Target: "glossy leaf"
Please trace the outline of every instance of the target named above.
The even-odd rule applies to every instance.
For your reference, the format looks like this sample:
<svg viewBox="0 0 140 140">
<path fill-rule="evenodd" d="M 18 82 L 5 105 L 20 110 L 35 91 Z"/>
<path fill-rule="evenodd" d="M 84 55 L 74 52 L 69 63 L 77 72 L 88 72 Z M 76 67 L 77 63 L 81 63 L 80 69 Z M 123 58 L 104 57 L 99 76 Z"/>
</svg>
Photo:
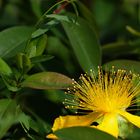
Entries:
<svg viewBox="0 0 140 140">
<path fill-rule="evenodd" d="M 15 101 L 14 101 L 10 99 L 1 99 L 0 102 L 0 139 L 2 138 L 11 126 L 17 122 L 17 119 L 19 114 L 18 110 L 19 110 L 17 105 L 16 105 Z"/>
<path fill-rule="evenodd" d="M 23 87 L 28 87 L 38 89 L 64 89 L 70 86 L 71 86 L 72 80 L 66 76 L 58 73 L 52 72 L 43 72 L 39 73 L 29 76 L 22 84 Z"/>
<path fill-rule="evenodd" d="M 40 36 L 46 33 L 48 30 L 47 28 L 40 28 L 38 29 L 32 33 L 32 38 L 35 38 Z"/>
<path fill-rule="evenodd" d="M 34 29 L 29 27 L 23 26 L 17 26 L 15 27 L 9 28 L 0 32 L 0 57 L 8 58 L 12 56 L 13 56 L 19 52 L 23 51 L 24 46 L 25 48 L 26 43 L 30 36 L 33 30 Z"/>
<path fill-rule="evenodd" d="M 2 80 L 3 78 L 4 83 L 9 91 L 16 92 L 20 90 L 21 89 L 18 85 L 16 81 L 12 79 L 11 78 L 4 75 L 2 75 Z"/>
<path fill-rule="evenodd" d="M 38 116 L 34 113 L 32 112 L 30 113 L 34 116 L 33 117 L 32 119 L 31 116 L 28 115 L 23 112 L 21 112 L 18 118 L 18 120 L 22 126 L 25 132 L 28 133 L 29 137 L 30 137 L 32 136 L 29 131 L 29 130 L 33 129 L 32 130 L 38 134 L 43 135 L 47 133 L 48 130 L 49 132 L 51 128 L 50 128 L 49 124 L 48 124 Z"/>
<path fill-rule="evenodd" d="M 25 50 L 25 52 L 29 57 L 30 58 L 41 55 L 44 51 L 46 47 L 47 41 L 47 35 L 43 35 L 37 38 L 32 39 L 26 47 Z"/>
<path fill-rule="evenodd" d="M 8 75 L 12 74 L 12 70 L 11 69 L 5 61 L 1 58 L 0 59 L 0 74 L 6 75 L 10 76 Z"/>
<path fill-rule="evenodd" d="M 54 56 L 50 55 L 41 55 L 39 56 L 33 57 L 32 56 L 31 61 L 33 64 L 36 63 L 42 62 L 50 60 L 54 58 Z"/>
<path fill-rule="evenodd" d="M 72 128 L 67 128 L 56 131 L 55 133 L 58 137 L 61 140 L 117 140 L 114 137 L 108 134 L 93 128 L 85 127 L 70 127 Z"/>
<path fill-rule="evenodd" d="M 25 132 L 29 130 L 30 128 L 30 124 L 31 118 L 29 116 L 22 112 L 19 117 L 18 120 L 21 124 L 25 131 Z"/>
<path fill-rule="evenodd" d="M 97 38 L 94 28 L 83 19 L 82 18 L 71 15 L 64 16 L 52 14 L 53 15 L 47 15 L 48 18 L 52 18 L 56 19 L 61 22 L 67 35 L 69 39 L 75 54 L 79 62 L 79 63 L 85 72 L 89 72 L 90 69 L 92 69 L 95 71 L 97 71 L 97 66 L 100 65 L 101 61 L 101 53 L 99 41 Z"/>
<path fill-rule="evenodd" d="M 102 50 L 104 57 L 116 57 L 121 55 L 122 56 L 131 54 L 135 55 L 133 54 L 138 54 L 139 56 L 140 52 L 140 48 L 139 50 L 140 43 L 140 39 L 135 39 L 137 40 L 129 41 L 125 42 L 127 41 L 112 42 L 114 43 L 105 44 L 102 48 Z"/>
<path fill-rule="evenodd" d="M 50 15 L 46 15 L 47 18 L 52 18 L 56 19 L 60 21 L 65 21 L 70 22 L 71 19 L 72 21 L 72 19 L 65 15 L 51 14 Z"/>
<path fill-rule="evenodd" d="M 93 13 L 88 9 L 89 8 L 85 6 L 82 2 L 78 0 L 79 1 L 76 1 L 79 7 L 79 9 L 83 16 L 90 24 L 93 28 L 93 30 L 94 28 L 98 36 L 99 32 L 98 30 L 99 30 L 95 19 Z"/>
<path fill-rule="evenodd" d="M 35 38 L 45 34 L 49 29 L 58 24 L 58 21 L 52 20 L 48 22 L 47 22 L 45 26 L 46 27 L 41 27 L 32 33 L 32 38 Z"/>
<path fill-rule="evenodd" d="M 20 53 L 17 55 L 17 62 L 16 60 L 17 65 L 19 68 L 19 69 L 23 70 L 24 74 L 25 73 L 29 70 L 30 70 L 31 66 L 31 62 L 29 58 L 26 54 Z"/>
<path fill-rule="evenodd" d="M 112 67 L 113 65 L 117 71 L 118 68 L 119 69 L 124 69 L 128 71 L 131 71 L 136 73 L 140 73 L 140 62 L 132 60 L 113 60 L 115 61 L 111 61 L 103 65 L 104 68 L 105 66 L 105 69 L 111 69 Z"/>
<path fill-rule="evenodd" d="M 94 69 L 92 70 L 97 71 L 97 66 L 100 65 L 101 61 L 101 54 L 99 42 L 96 36 L 95 32 L 85 20 L 81 18 L 75 16 L 76 20 L 74 23 L 73 21 L 69 22 L 63 21 L 62 24 L 64 28 L 72 46 L 74 52 L 79 62 L 79 63 L 85 72 L 89 72 L 90 69 Z"/>
<path fill-rule="evenodd" d="M 31 119 L 30 122 L 30 128 L 32 129 L 39 134 L 43 134 L 43 135 L 47 133 L 48 132 L 50 132 L 51 128 L 52 127 L 48 125 L 50 124 L 46 124 L 48 123 L 46 122 L 40 118 L 38 117 L 37 116 L 36 120 Z M 34 117 L 35 117 L 35 116 L 34 115 Z"/>
<path fill-rule="evenodd" d="M 43 35 L 43 37 L 42 35 L 37 44 L 37 48 L 36 55 L 37 56 L 41 55 L 44 51 L 46 47 L 47 43 L 47 35 Z"/>
</svg>

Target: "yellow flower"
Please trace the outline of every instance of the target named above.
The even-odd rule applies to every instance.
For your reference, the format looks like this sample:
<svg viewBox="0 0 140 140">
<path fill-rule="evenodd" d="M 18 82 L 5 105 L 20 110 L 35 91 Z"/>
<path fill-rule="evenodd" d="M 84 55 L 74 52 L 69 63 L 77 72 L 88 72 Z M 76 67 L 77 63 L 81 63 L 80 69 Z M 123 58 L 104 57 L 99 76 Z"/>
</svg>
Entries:
<svg viewBox="0 0 140 140">
<path fill-rule="evenodd" d="M 133 124 L 138 127 L 140 127 L 140 117 L 129 113 L 129 112 L 126 111 L 130 111 L 134 109 L 134 106 L 137 106 L 138 101 L 139 103 L 138 97 L 140 94 L 140 87 L 139 76 L 134 74 L 133 75 L 130 71 L 129 73 L 124 70 L 119 70 L 115 72 L 113 68 L 110 72 L 103 73 L 103 72 L 100 68 L 98 72 L 98 77 L 92 70 L 90 76 L 85 75 L 81 75 L 80 80 L 80 82 L 78 83 L 74 81 L 74 87 L 69 89 L 68 94 L 72 94 L 75 98 L 72 100 L 66 99 L 64 104 L 67 104 L 66 108 L 74 109 L 78 109 L 78 111 L 84 111 L 82 112 L 87 114 L 85 115 L 77 115 L 73 116 L 71 115 L 65 116 L 61 116 L 55 120 L 52 130 L 53 130 L 53 132 L 59 129 L 68 127 L 77 126 L 88 126 L 93 127 L 108 133 L 114 136 L 114 137 L 118 137 L 119 133 L 119 130 L 118 121 L 120 117 Z M 56 139 L 58 138 L 53 134 L 51 134 L 46 137 Z M 97 126 L 93 125 L 92 126 L 93 122 L 97 122 L 98 124 Z"/>
</svg>

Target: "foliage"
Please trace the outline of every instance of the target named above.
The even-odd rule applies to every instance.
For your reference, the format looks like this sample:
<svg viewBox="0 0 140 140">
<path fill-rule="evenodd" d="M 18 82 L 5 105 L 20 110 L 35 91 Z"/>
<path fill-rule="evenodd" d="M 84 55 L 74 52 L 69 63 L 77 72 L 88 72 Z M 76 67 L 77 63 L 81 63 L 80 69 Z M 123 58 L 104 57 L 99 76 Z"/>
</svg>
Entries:
<svg viewBox="0 0 140 140">
<path fill-rule="evenodd" d="M 124 69 L 133 71 L 135 73 L 140 73 L 140 27 L 140 2 L 136 0 L 111 1 L 113 0 L 63 0 L 59 1 L 51 0 L 0 0 L 0 68 L 0 139 L 15 140 L 31 139 L 32 140 L 45 140 L 47 134 L 51 132 L 51 127 L 54 119 L 61 114 L 61 115 L 65 115 L 69 113 L 73 114 L 73 110 L 66 110 L 62 104 L 63 100 L 67 97 L 64 93 L 66 89 L 72 86 L 72 78 L 77 79 L 81 73 L 88 73 L 92 69 L 97 72 L 97 66 L 103 66 L 105 69 L 113 66 L 117 69 Z M 55 132 L 58 137 L 63 140 L 80 140 L 95 139 L 112 140 L 115 139 L 111 136 L 98 130 L 94 130 L 93 128 L 79 127 L 67 128 Z M 127 139 L 134 140 L 140 138 L 139 129 L 134 129 L 134 133 L 128 135 Z M 139 111 L 135 111 L 134 113 L 139 113 Z"/>
</svg>

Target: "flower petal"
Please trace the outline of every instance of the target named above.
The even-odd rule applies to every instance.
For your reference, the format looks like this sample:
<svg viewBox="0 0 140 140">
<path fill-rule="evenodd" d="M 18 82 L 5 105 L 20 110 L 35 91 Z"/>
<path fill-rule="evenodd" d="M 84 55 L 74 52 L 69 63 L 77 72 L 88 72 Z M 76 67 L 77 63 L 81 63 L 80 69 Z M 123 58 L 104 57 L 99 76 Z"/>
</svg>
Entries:
<svg viewBox="0 0 140 140">
<path fill-rule="evenodd" d="M 136 126 L 140 128 L 140 116 L 134 115 L 131 114 L 125 111 L 119 111 L 118 113 L 130 122 Z"/>
<path fill-rule="evenodd" d="M 55 135 L 51 133 L 52 134 L 47 135 L 46 138 L 54 140 L 58 140 L 58 137 Z"/>
<path fill-rule="evenodd" d="M 100 123 L 97 127 L 98 129 L 106 132 L 114 136 L 114 137 L 118 137 L 119 131 L 118 127 L 117 114 L 115 113 L 106 113 L 104 116 L 103 121 L 102 119 L 101 125 Z"/>
<path fill-rule="evenodd" d="M 55 119 L 52 130 L 53 130 L 53 132 L 60 129 L 68 127 L 77 126 L 90 126 L 90 124 L 103 115 L 100 113 L 89 113 L 91 114 L 80 116 L 74 116 L 70 115 L 66 116 L 61 116 Z M 55 135 L 51 133 L 52 134 L 50 134 L 46 136 L 47 138 L 56 140 L 58 139 L 56 135 L 55 137 Z"/>
<path fill-rule="evenodd" d="M 66 128 L 66 127 L 79 126 L 90 126 L 91 123 L 97 119 L 103 114 L 100 113 L 89 113 L 91 114 L 80 116 L 74 116 L 70 115 L 66 116 L 61 116 L 55 119 L 52 130 L 55 131 L 59 129 Z"/>
</svg>

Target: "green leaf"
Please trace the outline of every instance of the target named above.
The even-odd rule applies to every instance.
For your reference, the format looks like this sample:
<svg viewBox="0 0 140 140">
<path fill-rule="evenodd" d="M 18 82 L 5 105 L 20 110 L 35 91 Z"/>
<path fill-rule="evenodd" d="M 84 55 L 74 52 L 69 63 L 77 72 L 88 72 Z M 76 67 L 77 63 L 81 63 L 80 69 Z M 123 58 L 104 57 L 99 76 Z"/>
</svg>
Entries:
<svg viewBox="0 0 140 140">
<path fill-rule="evenodd" d="M 94 69 L 92 70 L 97 71 L 97 66 L 99 66 L 101 62 L 101 52 L 99 42 L 96 36 L 95 32 L 91 26 L 83 19 L 79 17 L 78 16 L 75 22 L 69 22 L 63 21 L 62 24 L 67 34 L 73 49 L 76 56 L 79 62 L 79 63 L 85 72 L 89 72 L 90 69 Z"/>
<path fill-rule="evenodd" d="M 71 19 L 72 21 L 72 19 L 65 15 L 51 14 L 45 16 L 48 18 L 52 18 L 56 19 L 60 21 L 65 21 L 70 22 Z"/>
<path fill-rule="evenodd" d="M 72 127 L 70 128 L 66 128 L 59 130 L 55 132 L 55 136 L 56 134 L 60 140 L 115 140 L 117 139 L 112 136 L 106 133 L 93 128 L 87 127 Z"/>
<path fill-rule="evenodd" d="M 32 33 L 32 38 L 35 38 L 40 36 L 44 34 L 50 29 L 53 29 L 51 28 L 55 26 L 59 23 L 61 22 L 59 21 L 68 21 L 68 23 L 71 19 L 66 16 L 53 14 L 48 14 L 50 15 L 46 15 L 45 18 L 50 18 L 51 20 L 44 25 L 46 26 L 41 27 Z M 58 20 L 55 20 L 56 19 Z"/>
<path fill-rule="evenodd" d="M 30 36 L 33 30 L 33 28 L 24 26 L 17 26 L 15 27 L 9 28 L 0 32 L 0 57 L 8 58 L 13 56 L 19 52 L 23 51 L 24 46 L 25 48 L 26 43 Z"/>
<path fill-rule="evenodd" d="M 115 58 L 121 55 L 123 56 L 124 55 L 134 54 L 132 55 L 138 54 L 139 56 L 140 52 L 140 48 L 139 50 L 140 43 L 140 39 L 135 39 L 137 40 L 129 41 L 120 41 L 107 44 L 105 44 L 102 48 L 102 52 L 105 58 L 106 57 L 111 57 Z"/>
<path fill-rule="evenodd" d="M 44 51 L 46 47 L 47 43 L 47 35 L 43 35 L 37 38 L 32 39 L 26 47 L 25 50 L 25 52 L 29 57 L 30 58 L 41 55 Z"/>
<path fill-rule="evenodd" d="M 58 73 L 52 72 L 42 72 L 40 73 L 34 74 L 28 77 L 22 84 L 23 87 L 28 87 L 38 89 L 64 89 L 70 86 L 72 82 L 72 80 L 66 76 Z"/>
<path fill-rule="evenodd" d="M 11 69 L 5 61 L 1 58 L 0 59 L 0 74 L 6 75 L 9 76 L 12 74 L 12 70 Z"/>
<path fill-rule="evenodd" d="M 31 129 L 33 129 L 36 133 L 37 131 L 37 134 L 45 135 L 44 134 L 46 135 L 46 133 L 51 131 L 51 126 L 48 125 L 50 124 L 48 124 L 43 120 L 41 118 L 37 117 L 36 120 L 31 119 L 30 121 L 30 125 Z"/>
<path fill-rule="evenodd" d="M 37 44 L 37 48 L 36 55 L 37 56 L 41 55 L 44 51 L 46 47 L 47 43 L 47 35 L 42 35 Z"/>
<path fill-rule="evenodd" d="M 138 36 L 140 36 L 140 32 L 134 29 L 130 26 L 126 26 L 126 29 L 132 34 Z"/>
<path fill-rule="evenodd" d="M 129 140 L 139 140 L 140 138 L 140 128 L 136 128 L 131 132 L 133 133 L 130 133 L 126 139 Z"/>
<path fill-rule="evenodd" d="M 99 30 L 95 19 L 92 12 L 88 9 L 88 7 L 84 6 L 86 5 L 81 2 L 81 1 L 77 0 L 79 1 L 76 1 L 79 7 L 79 9 L 83 16 L 90 24 L 95 30 L 97 34 L 99 34 Z"/>
<path fill-rule="evenodd" d="M 131 71 L 136 73 L 140 73 L 140 62 L 132 60 L 113 60 L 115 61 L 111 61 L 103 65 L 103 67 L 107 70 L 111 69 L 112 67 L 113 65 L 117 71 L 118 68 L 119 69 L 124 69 L 128 71 Z"/>
<path fill-rule="evenodd" d="M 40 36 L 41 35 L 45 34 L 48 30 L 47 28 L 40 28 L 38 29 L 34 32 L 32 34 L 32 38 L 35 38 Z"/>
<path fill-rule="evenodd" d="M 31 61 L 34 65 L 34 63 L 38 63 L 50 60 L 54 58 L 54 56 L 50 55 L 41 55 L 39 56 L 33 57 L 32 56 Z"/>
<path fill-rule="evenodd" d="M 20 90 L 21 89 L 17 82 L 18 81 L 16 81 L 10 77 L 3 75 L 2 74 L 2 78 L 6 86 L 9 91 L 16 92 Z"/>
<path fill-rule="evenodd" d="M 35 38 L 40 36 L 44 34 L 51 28 L 58 24 L 58 21 L 52 20 L 50 21 L 47 23 L 46 23 L 45 27 L 43 27 L 45 26 L 41 27 L 32 33 L 32 38 Z"/>
<path fill-rule="evenodd" d="M 42 135 L 46 135 L 46 133 L 51 131 L 51 126 L 48 124 L 33 112 L 29 109 L 28 111 L 31 113 L 30 116 L 21 111 L 20 116 L 19 114 L 18 120 L 22 126 L 24 130 L 30 138 L 31 136 L 32 138 L 32 133 L 30 133 L 30 130 L 34 131 L 36 134 L 41 136 Z"/>
<path fill-rule="evenodd" d="M 26 133 L 30 128 L 30 122 L 31 118 L 29 116 L 22 112 L 19 117 L 18 120 L 21 124 L 25 131 Z"/>
<path fill-rule="evenodd" d="M 23 70 L 24 71 L 21 71 L 25 73 L 29 71 L 32 65 L 31 66 L 31 62 L 29 58 L 26 54 L 20 53 L 17 55 L 17 61 L 16 62 L 19 69 Z"/>
<path fill-rule="evenodd" d="M 8 106 L 8 105 L 11 101 L 11 99 L 1 99 L 0 102 L 0 115 L 2 115 L 2 113 L 5 109 L 6 111 L 6 109 Z"/>
<path fill-rule="evenodd" d="M 17 106 L 15 101 L 10 99 L 1 99 L 0 102 L 0 139 L 5 135 L 8 130 L 13 124 L 17 123 L 17 119 L 19 114 L 19 106 Z"/>
<path fill-rule="evenodd" d="M 97 71 L 97 66 L 100 65 L 101 61 L 101 51 L 99 41 L 97 38 L 96 34 L 93 27 L 89 24 L 88 23 L 88 22 L 83 19 L 79 17 L 77 17 L 70 15 L 66 16 L 51 14 L 53 15 L 47 15 L 48 18 L 54 18 L 59 21 L 61 21 L 62 24 L 64 28 L 69 39 L 75 54 L 79 62 L 79 63 L 85 72 L 89 72 L 91 70 L 89 69 L 94 69 L 94 71 Z"/>
</svg>

